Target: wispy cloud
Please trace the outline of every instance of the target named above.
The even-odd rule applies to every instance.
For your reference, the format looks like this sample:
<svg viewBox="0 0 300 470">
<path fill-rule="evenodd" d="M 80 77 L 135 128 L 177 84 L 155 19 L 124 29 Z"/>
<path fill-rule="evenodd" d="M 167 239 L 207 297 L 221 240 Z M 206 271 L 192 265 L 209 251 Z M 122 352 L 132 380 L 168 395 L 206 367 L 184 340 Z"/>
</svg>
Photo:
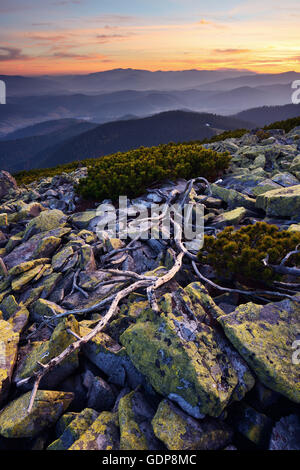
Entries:
<svg viewBox="0 0 300 470">
<path fill-rule="evenodd" d="M 31 57 L 28 56 L 23 54 L 21 49 L 17 48 L 9 47 L 0 47 L 0 62 L 27 60 Z"/>
</svg>

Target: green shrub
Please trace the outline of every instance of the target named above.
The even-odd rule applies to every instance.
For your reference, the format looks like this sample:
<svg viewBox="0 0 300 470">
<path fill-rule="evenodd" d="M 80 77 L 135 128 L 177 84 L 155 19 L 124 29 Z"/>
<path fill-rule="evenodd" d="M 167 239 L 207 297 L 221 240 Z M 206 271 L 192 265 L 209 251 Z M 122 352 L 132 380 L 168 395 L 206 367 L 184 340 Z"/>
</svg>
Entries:
<svg viewBox="0 0 300 470">
<path fill-rule="evenodd" d="M 131 198 L 143 194 L 148 187 L 156 183 L 169 179 L 183 178 L 188 179 L 199 176 L 203 176 L 211 181 L 215 179 L 229 166 L 230 156 L 227 152 L 221 154 L 211 150 L 207 150 L 197 144 L 189 145 L 180 145 L 169 144 L 148 148 L 141 148 L 124 153 L 119 153 L 103 157 L 96 162 L 88 169 L 88 177 L 80 181 L 77 192 L 86 199 L 93 199 L 102 200 L 106 198 L 116 199 L 121 195 L 126 195 Z"/>
<path fill-rule="evenodd" d="M 278 277 L 272 268 L 263 266 L 263 260 L 269 254 L 269 264 L 278 265 L 286 255 L 286 254 L 295 249 L 300 242 L 300 232 L 295 232 L 281 231 L 275 226 L 262 222 L 258 222 L 253 225 L 245 226 L 236 231 L 233 227 L 227 227 L 215 237 L 211 236 L 205 236 L 204 246 L 203 250 L 198 253 L 198 257 L 201 262 L 212 266 L 216 271 L 219 277 L 230 280 L 235 279 L 242 282 L 261 281 L 267 284 Z M 300 255 L 293 255 L 287 264 L 296 265 L 300 263 Z"/>
<path fill-rule="evenodd" d="M 265 130 L 278 129 L 283 129 L 287 133 L 289 132 L 296 127 L 300 126 L 300 116 L 298 117 L 297 117 L 282 121 L 278 121 L 269 125 L 264 127 Z"/>
</svg>

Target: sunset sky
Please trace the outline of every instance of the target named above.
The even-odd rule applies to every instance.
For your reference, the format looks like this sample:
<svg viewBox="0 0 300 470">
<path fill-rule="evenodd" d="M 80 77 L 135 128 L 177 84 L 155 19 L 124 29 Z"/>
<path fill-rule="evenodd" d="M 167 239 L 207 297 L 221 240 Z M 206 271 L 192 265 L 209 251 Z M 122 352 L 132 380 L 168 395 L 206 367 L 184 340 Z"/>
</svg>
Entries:
<svg viewBox="0 0 300 470">
<path fill-rule="evenodd" d="M 292 70 L 300 72 L 300 0 L 241 0 L 60 0 L 0 0 L 0 74 L 20 74 L 25 75 L 93 72 L 117 68 L 133 68 L 153 70 L 209 69 L 226 68 L 248 69 L 260 72 L 282 72 Z"/>
</svg>

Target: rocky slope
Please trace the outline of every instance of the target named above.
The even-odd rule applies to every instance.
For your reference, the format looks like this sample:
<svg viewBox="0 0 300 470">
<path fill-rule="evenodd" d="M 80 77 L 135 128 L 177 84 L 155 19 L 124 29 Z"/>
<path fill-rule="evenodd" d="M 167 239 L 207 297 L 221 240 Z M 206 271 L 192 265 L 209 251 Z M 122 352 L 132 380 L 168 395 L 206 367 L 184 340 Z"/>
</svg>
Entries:
<svg viewBox="0 0 300 470">
<path fill-rule="evenodd" d="M 299 415 L 300 387 L 296 346 L 300 338 L 300 301 L 299 278 L 285 279 L 289 284 L 288 294 L 278 292 L 263 297 L 235 292 L 222 292 L 211 285 L 214 275 L 207 266 L 197 266 L 205 276 L 200 280 L 192 266 L 193 255 L 180 250 L 174 240 L 148 240 L 122 241 L 108 236 L 96 237 L 95 230 L 99 217 L 94 209 L 76 213 L 75 184 L 86 175 L 86 169 L 82 168 L 73 173 L 43 179 L 19 189 L 12 177 L 0 171 L 0 427 L 0 449 L 98 450 L 113 449 L 133 450 L 150 449 L 190 450 L 213 449 L 299 449 L 300 421 Z M 239 226 L 264 220 L 288 231 L 300 231 L 300 127 L 287 134 L 281 131 L 272 131 L 272 136 L 250 133 L 242 137 L 205 145 L 219 151 L 229 150 L 233 158 L 230 169 L 221 181 L 211 185 L 209 190 L 199 180 L 192 189 L 184 181 L 162 184 L 137 200 L 146 207 L 153 201 L 164 202 L 176 189 L 179 201 L 185 196 L 204 204 L 206 233 L 216 233 L 229 225 Z M 38 377 L 39 386 L 36 394 L 31 391 Z"/>
</svg>

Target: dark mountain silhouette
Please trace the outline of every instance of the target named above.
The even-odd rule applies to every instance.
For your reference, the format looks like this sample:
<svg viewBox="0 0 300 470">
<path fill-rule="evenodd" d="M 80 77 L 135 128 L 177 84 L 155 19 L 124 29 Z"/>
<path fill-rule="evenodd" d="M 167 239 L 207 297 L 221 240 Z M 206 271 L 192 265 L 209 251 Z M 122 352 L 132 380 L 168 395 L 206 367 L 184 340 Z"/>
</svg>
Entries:
<svg viewBox="0 0 300 470">
<path fill-rule="evenodd" d="M 234 118 L 249 121 L 254 123 L 258 126 L 262 126 L 270 124 L 274 122 L 280 121 L 300 116 L 300 105 L 290 104 L 289 105 L 279 106 L 266 106 L 262 107 L 254 108 L 238 113 L 233 116 Z"/>
<path fill-rule="evenodd" d="M 33 136 L 15 140 L 0 141 L 0 168 L 15 172 L 25 169 L 48 167 L 90 157 L 96 157 L 120 151 L 124 151 L 142 146 L 153 146 L 163 143 L 199 140 L 212 136 L 222 131 L 244 127 L 251 128 L 251 124 L 229 117 L 220 116 L 212 114 L 205 114 L 177 111 L 172 111 L 141 119 L 132 119 L 108 123 L 99 126 L 91 123 L 82 123 L 72 124 L 64 129 L 43 135 Z"/>
<path fill-rule="evenodd" d="M 14 140 L 0 141 L 0 168 L 6 170 L 15 172 L 21 169 L 29 169 L 33 167 L 38 163 L 37 159 L 39 154 L 45 152 L 48 148 L 55 149 L 57 145 L 69 138 L 77 136 L 86 131 L 92 129 L 99 125 L 86 122 L 78 122 L 71 120 L 62 120 L 65 121 L 69 121 L 69 123 L 63 122 L 59 128 L 58 123 L 54 132 L 53 129 L 53 122 L 47 124 L 50 132 L 43 134 L 21 138 Z M 22 131 L 26 134 L 26 130 Z"/>
</svg>

